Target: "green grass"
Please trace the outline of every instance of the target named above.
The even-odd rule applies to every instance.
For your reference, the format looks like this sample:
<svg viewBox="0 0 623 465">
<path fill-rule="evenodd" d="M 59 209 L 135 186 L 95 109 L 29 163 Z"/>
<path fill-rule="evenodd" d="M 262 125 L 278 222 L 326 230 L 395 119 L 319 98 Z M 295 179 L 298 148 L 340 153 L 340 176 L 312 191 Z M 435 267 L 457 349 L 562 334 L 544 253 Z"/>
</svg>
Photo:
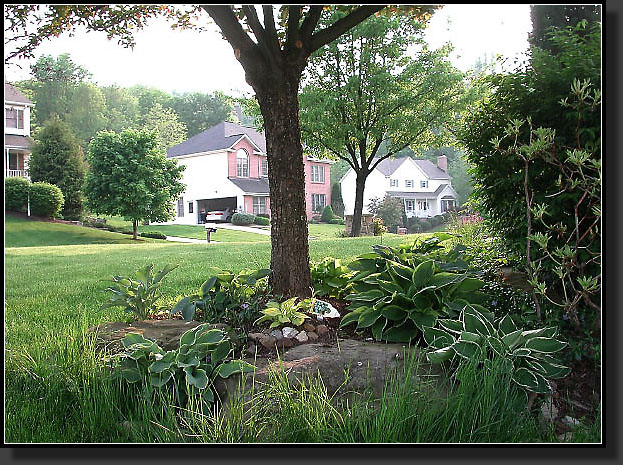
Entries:
<svg viewBox="0 0 623 465">
<path fill-rule="evenodd" d="M 61 245 L 88 244 L 129 244 L 134 242 L 130 236 L 124 234 L 60 223 L 33 221 L 15 217 L 5 216 L 5 247 L 31 247 Z M 155 239 L 141 238 L 144 242 L 153 242 Z"/>
<path fill-rule="evenodd" d="M 391 385 L 380 406 L 365 402 L 334 410 L 321 384 L 311 385 L 297 390 L 286 384 L 275 384 L 261 405 L 281 402 L 283 409 L 275 415 L 234 411 L 231 417 L 221 414 L 205 417 L 193 408 L 176 418 L 166 399 L 158 399 L 135 386 L 129 386 L 109 378 L 86 333 L 87 328 L 108 321 L 128 321 L 132 318 L 117 308 L 99 309 L 108 296 L 103 290 L 113 274 L 132 274 L 140 267 L 153 262 L 158 268 L 170 262 L 180 265 L 163 280 L 164 301 L 172 304 L 181 296 L 195 292 L 207 277 L 211 266 L 238 271 L 244 268 L 264 268 L 270 264 L 270 242 L 215 244 L 184 244 L 160 241 L 135 242 L 120 234 L 53 223 L 26 224 L 8 219 L 7 235 L 14 242 L 22 230 L 36 226 L 40 228 L 23 247 L 11 246 L 5 249 L 5 441 L 9 443 L 52 442 L 82 443 L 191 441 L 232 442 L 359 442 L 530 441 L 540 439 L 529 420 L 516 415 L 515 397 L 502 391 L 490 380 L 475 379 L 444 404 L 439 399 Z M 309 242 L 311 260 L 316 261 L 330 255 L 348 262 L 382 240 L 379 236 L 358 238 L 320 239 Z M 127 243 L 88 243 L 87 239 L 68 233 L 75 245 L 45 245 L 64 241 L 58 225 L 125 239 Z M 385 234 L 383 244 L 394 245 L 414 239 L 414 235 L 400 236 Z M 178 437 L 177 432 L 182 427 L 195 436 Z M 595 442 L 595 429 L 587 438 Z"/>
</svg>

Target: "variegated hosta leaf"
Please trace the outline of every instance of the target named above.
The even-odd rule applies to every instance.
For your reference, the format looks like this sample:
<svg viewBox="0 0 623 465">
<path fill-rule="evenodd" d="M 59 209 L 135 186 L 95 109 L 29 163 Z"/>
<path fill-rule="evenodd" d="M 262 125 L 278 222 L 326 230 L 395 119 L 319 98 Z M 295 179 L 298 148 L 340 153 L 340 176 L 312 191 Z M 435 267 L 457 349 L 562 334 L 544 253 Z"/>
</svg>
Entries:
<svg viewBox="0 0 623 465">
<path fill-rule="evenodd" d="M 445 347 L 435 351 L 427 353 L 427 358 L 430 363 L 441 363 L 445 361 L 449 360 L 454 357 L 455 353 L 453 347 Z"/>
<path fill-rule="evenodd" d="M 543 394 L 551 392 L 551 387 L 546 379 L 540 374 L 522 367 L 516 369 L 511 378 L 521 387 L 529 391 L 537 393 L 543 393 Z"/>
<path fill-rule="evenodd" d="M 567 344 L 564 342 L 548 337 L 535 337 L 530 339 L 525 343 L 525 347 L 534 351 L 548 353 L 554 353 L 559 351 L 563 349 Z"/>
<path fill-rule="evenodd" d="M 452 346 L 455 352 L 461 357 L 465 359 L 472 360 L 481 358 L 481 349 L 477 343 L 463 340 L 464 341 L 456 341 Z"/>
<path fill-rule="evenodd" d="M 206 371 L 200 368 L 191 367 L 187 367 L 183 369 L 185 371 L 187 383 L 199 389 L 206 389 L 208 382 Z"/>
<path fill-rule="evenodd" d="M 150 376 L 150 382 L 152 386 L 157 387 L 161 387 L 167 384 L 173 375 L 170 369 L 162 372 L 156 373 L 152 373 Z"/>
<path fill-rule="evenodd" d="M 423 333 L 424 338 L 427 344 L 431 347 L 435 349 L 440 349 L 451 345 L 455 342 L 455 338 L 449 333 L 441 329 L 429 327 L 425 327 Z"/>
</svg>

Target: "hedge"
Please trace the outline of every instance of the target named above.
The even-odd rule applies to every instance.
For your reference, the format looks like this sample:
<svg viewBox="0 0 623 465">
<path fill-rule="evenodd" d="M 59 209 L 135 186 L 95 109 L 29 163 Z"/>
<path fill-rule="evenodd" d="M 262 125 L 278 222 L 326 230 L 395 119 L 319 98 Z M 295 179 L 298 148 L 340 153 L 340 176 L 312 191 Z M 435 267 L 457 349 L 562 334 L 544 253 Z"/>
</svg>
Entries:
<svg viewBox="0 0 623 465">
<path fill-rule="evenodd" d="M 236 213 L 232 216 L 231 220 L 232 224 L 237 225 L 248 225 L 253 224 L 256 217 L 253 214 L 249 213 Z"/>
<path fill-rule="evenodd" d="M 64 198 L 60 189 L 55 185 L 45 182 L 35 182 L 30 185 L 30 211 L 32 215 L 52 218 L 58 215 L 64 203 Z"/>
<path fill-rule="evenodd" d="M 147 232 L 141 232 L 139 235 L 142 237 L 152 238 L 159 239 L 165 239 L 166 241 L 167 236 L 164 234 L 160 232 L 149 231 Z"/>
<path fill-rule="evenodd" d="M 334 217 L 334 213 L 332 208 L 331 205 L 327 205 L 324 209 L 321 216 L 321 221 L 325 223 L 329 223 L 333 218 Z"/>
<path fill-rule="evenodd" d="M 20 177 L 10 177 L 5 179 L 5 210 L 12 211 L 25 212 L 27 208 L 28 198 L 28 194 L 30 183 L 28 179 Z"/>
<path fill-rule="evenodd" d="M 267 218 L 259 216 L 256 216 L 254 220 L 254 223 L 258 225 L 261 225 L 266 226 L 270 224 L 270 220 Z"/>
</svg>

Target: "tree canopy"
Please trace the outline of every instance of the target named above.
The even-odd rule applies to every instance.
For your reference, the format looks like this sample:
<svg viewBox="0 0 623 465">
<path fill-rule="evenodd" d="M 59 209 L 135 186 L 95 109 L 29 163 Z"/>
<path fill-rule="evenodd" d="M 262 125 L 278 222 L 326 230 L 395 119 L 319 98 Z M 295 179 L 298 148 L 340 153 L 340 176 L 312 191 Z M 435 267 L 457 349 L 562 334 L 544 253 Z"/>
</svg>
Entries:
<svg viewBox="0 0 623 465">
<path fill-rule="evenodd" d="M 176 161 L 167 159 L 165 155 L 157 149 L 157 143 L 154 133 L 129 129 L 119 133 L 109 132 L 101 132 L 95 136 L 89 145 L 87 156 L 90 168 L 86 178 L 85 193 L 89 209 L 96 213 L 122 216 L 125 220 L 133 220 L 134 238 L 136 240 L 138 222 L 144 220 L 163 222 L 171 219 L 174 215 L 174 202 L 184 190 L 185 186 L 180 182 L 185 166 L 178 166 Z"/>
</svg>

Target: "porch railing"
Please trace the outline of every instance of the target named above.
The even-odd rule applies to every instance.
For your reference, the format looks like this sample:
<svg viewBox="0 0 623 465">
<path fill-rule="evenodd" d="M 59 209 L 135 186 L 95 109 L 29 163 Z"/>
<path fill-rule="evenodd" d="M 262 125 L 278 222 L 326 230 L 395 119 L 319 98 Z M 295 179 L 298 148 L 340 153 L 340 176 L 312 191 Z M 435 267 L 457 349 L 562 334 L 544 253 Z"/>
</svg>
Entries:
<svg viewBox="0 0 623 465">
<path fill-rule="evenodd" d="M 10 170 L 10 169 L 5 171 L 5 177 L 24 177 L 24 178 L 28 177 L 25 170 Z"/>
</svg>

